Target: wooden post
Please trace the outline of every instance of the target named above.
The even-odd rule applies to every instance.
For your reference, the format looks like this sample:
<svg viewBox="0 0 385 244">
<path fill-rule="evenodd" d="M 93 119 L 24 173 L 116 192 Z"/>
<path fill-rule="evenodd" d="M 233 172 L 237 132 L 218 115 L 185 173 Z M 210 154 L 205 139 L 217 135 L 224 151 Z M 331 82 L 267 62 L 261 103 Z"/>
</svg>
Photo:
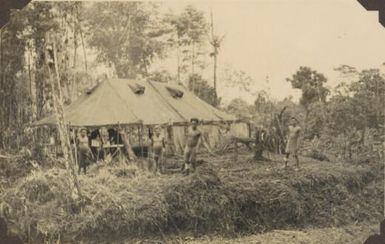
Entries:
<svg viewBox="0 0 385 244">
<path fill-rule="evenodd" d="M 130 161 L 135 161 L 137 159 L 134 152 L 133 152 L 131 143 L 129 138 L 125 130 L 122 129 L 121 132 L 122 140 L 127 151 L 128 156 Z"/>
<path fill-rule="evenodd" d="M 167 140 L 169 148 L 169 152 L 171 155 L 175 155 L 176 154 L 176 150 L 174 142 L 173 131 L 172 123 L 170 121 L 167 125 L 166 129 L 167 133 Z"/>
<path fill-rule="evenodd" d="M 119 146 L 120 142 L 120 140 L 119 139 L 121 134 L 120 131 L 121 129 L 120 124 L 118 121 L 117 136 L 117 150 L 119 151 L 117 151 L 119 155 L 118 154 L 119 160 L 120 161 L 122 161 L 122 151 Z"/>
<path fill-rule="evenodd" d="M 234 140 L 234 161 L 237 162 L 238 160 L 238 145 L 237 140 Z"/>
<path fill-rule="evenodd" d="M 142 135 L 142 131 L 143 125 L 139 125 L 138 128 L 139 144 L 141 151 L 141 157 L 145 156 L 144 155 L 143 150 Z"/>
<path fill-rule="evenodd" d="M 78 165 L 79 165 L 78 158 L 78 152 L 76 139 L 77 139 L 76 137 L 78 133 L 78 132 L 77 128 L 74 132 L 74 150 L 75 164 Z"/>
</svg>

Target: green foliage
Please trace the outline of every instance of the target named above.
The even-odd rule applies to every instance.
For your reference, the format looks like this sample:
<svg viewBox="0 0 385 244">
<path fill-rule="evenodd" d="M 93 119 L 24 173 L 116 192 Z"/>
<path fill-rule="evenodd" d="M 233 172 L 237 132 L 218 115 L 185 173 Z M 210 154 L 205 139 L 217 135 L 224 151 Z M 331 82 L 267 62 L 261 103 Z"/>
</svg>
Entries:
<svg viewBox="0 0 385 244">
<path fill-rule="evenodd" d="M 57 22 L 53 21 L 52 3 L 34 3 L 20 11 L 12 11 L 9 23 L 1 30 L 0 51 L 0 147 L 6 146 L 17 148 L 19 143 L 18 136 L 22 133 L 24 124 L 29 122 L 33 116 L 34 110 L 40 111 L 44 103 L 44 78 L 42 74 L 43 70 L 42 68 L 44 57 L 43 53 L 38 51 L 43 49 L 45 35 L 47 31 L 51 30 L 57 26 Z M 7 136 L 2 132 L 10 130 L 15 132 L 11 140 L 7 140 Z M 33 87 L 36 86 L 36 99 L 34 96 Z M 34 99 L 38 101 L 37 109 L 35 109 Z M 29 67 L 29 73 L 26 67 Z M 35 61 L 32 60 L 35 56 Z"/>
<path fill-rule="evenodd" d="M 371 70 L 365 70 L 359 73 L 359 77 L 358 81 L 353 82 L 349 85 L 345 85 L 346 93 L 338 93 L 331 98 L 329 103 L 330 123 L 331 127 L 336 131 L 343 132 L 347 132 L 353 128 L 362 129 L 366 127 L 373 128 L 378 128 L 384 124 L 384 117 L 383 102 L 385 98 L 385 80 L 378 70 L 373 69 Z"/>
<path fill-rule="evenodd" d="M 363 114 L 360 114 L 357 109 L 359 109 L 355 105 L 353 100 L 350 97 L 336 96 L 331 98 L 328 106 L 329 110 L 329 126 L 334 129 L 335 133 L 347 133 L 355 126 L 362 127 L 362 123 L 364 118 Z M 349 120 L 349 124 L 345 123 Z"/>
<path fill-rule="evenodd" d="M 252 93 L 251 86 L 255 81 L 252 77 L 245 72 L 241 70 L 234 70 L 229 67 L 228 67 L 224 70 L 222 79 L 225 86 L 225 87 L 230 88 L 234 88 L 239 89 L 240 92 Z"/>
<path fill-rule="evenodd" d="M 149 72 L 149 67 L 155 59 L 163 59 L 172 45 L 180 47 L 182 63 L 178 64 L 180 73 L 183 65 L 191 66 L 193 73 L 195 66 L 201 70 L 205 68 L 202 59 L 206 54 L 204 48 L 207 25 L 204 13 L 189 5 L 180 15 L 165 16 L 159 12 L 159 4 L 138 2 L 120 3 L 40 2 L 33 2 L 21 11 L 13 11 L 9 25 L 2 30 L 0 50 L 0 124 L 0 148 L 10 142 L 4 135 L 4 131 L 17 131 L 17 135 L 21 133 L 22 126 L 33 120 L 39 119 L 52 111 L 52 91 L 47 70 L 45 53 L 47 44 L 56 43 L 58 74 L 65 104 L 72 102 L 82 91 L 94 85 L 96 78 L 92 72 L 100 65 L 106 65 L 114 69 L 117 76 L 133 78 L 139 75 L 149 79 L 165 82 L 174 79 L 167 71 Z M 201 78 L 192 80 L 197 82 L 193 89 L 203 99 L 214 105 L 219 105 L 219 99 L 212 95 L 212 88 Z M 97 53 L 97 60 L 93 63 L 87 64 L 87 53 Z M 190 74 L 184 79 L 188 82 Z M 177 40 L 173 40 L 174 36 L 178 36 Z"/>
<path fill-rule="evenodd" d="M 380 124 L 384 124 L 384 112 L 385 90 L 385 80 L 383 76 L 378 69 L 372 69 L 368 70 L 364 70 L 360 73 L 358 82 L 353 82 L 350 89 L 353 94 L 353 100 L 356 106 L 361 110 L 359 114 L 365 114 L 366 120 L 365 118 L 364 123 L 370 127 L 374 127 L 378 128 Z"/>
<path fill-rule="evenodd" d="M 66 102 L 70 102 L 82 91 L 93 84 L 92 71 L 100 64 L 112 65 L 119 77 L 133 77 L 140 75 L 152 81 L 167 82 L 173 80 L 186 81 L 186 86 L 202 99 L 215 106 L 219 106 L 220 101 L 209 81 L 204 79 L 201 74 L 205 66 L 204 57 L 211 55 L 205 49 L 207 44 L 208 24 L 204 12 L 192 6 L 188 6 L 179 14 L 160 14 L 158 4 L 138 2 L 121 3 L 117 2 L 111 3 L 34 2 L 21 11 L 13 11 L 9 25 L 1 32 L 0 66 L 0 148 L 6 144 L 10 147 L 17 146 L 23 141 L 19 135 L 23 133 L 23 126 L 33 118 L 39 118 L 51 111 L 52 93 L 47 77 L 45 47 L 48 41 L 56 43 L 60 81 Z M 325 85 L 327 81 L 325 76 L 308 67 L 302 67 L 288 80 L 294 88 L 302 91 L 300 106 L 288 98 L 281 101 L 274 101 L 266 91 L 255 92 L 254 88 L 255 80 L 245 72 L 226 68 L 221 75 L 221 81 L 227 88 L 236 89 L 256 99 L 252 106 L 241 99 L 232 100 L 226 110 L 264 127 L 278 126 L 275 117 L 280 114 L 280 125 L 284 135 L 289 118 L 294 115 L 300 120 L 302 127 L 306 128 L 305 138 L 319 137 L 325 149 L 332 147 L 347 151 L 353 148 L 368 148 L 367 142 L 379 143 L 379 139 L 368 139 L 366 135 L 368 130 L 374 129 L 377 134 L 383 134 L 384 120 L 385 80 L 384 75 L 378 68 L 360 71 L 350 65 L 342 65 L 334 69 L 339 72 L 342 80 L 331 95 Z M 176 49 L 178 57 L 178 77 L 173 77 L 166 69 L 153 72 L 148 71 L 154 60 L 165 58 L 171 49 Z M 88 46 L 97 53 L 98 60 L 87 68 L 86 49 L 90 51 Z M 82 55 L 81 46 L 85 57 L 77 60 L 78 55 Z"/>
<path fill-rule="evenodd" d="M 12 17 L 13 21 L 10 21 L 7 27 L 1 30 L 0 51 L 0 119 L 0 131 L 2 131 L 9 126 L 14 127 L 11 129 L 16 129 L 14 121 L 19 121 L 17 111 L 22 108 L 21 104 L 18 104 L 18 98 L 21 97 L 25 98 L 25 87 L 26 83 L 23 79 L 24 57 L 24 49 L 26 45 L 26 42 L 22 35 L 23 28 L 21 18 L 19 12 L 13 12 Z M 28 99 L 23 99 L 22 105 L 28 104 Z M 26 121 L 24 117 L 21 122 Z"/>
<path fill-rule="evenodd" d="M 379 136 L 384 133 L 384 117 L 383 103 L 385 99 L 385 77 L 379 70 L 374 69 L 358 71 L 353 66 L 343 65 L 336 69 L 344 80 L 335 89 L 331 96 L 328 89 L 324 87 L 326 80 L 324 76 L 309 68 L 303 67 L 289 80 L 294 88 L 303 90 L 299 106 L 289 98 L 279 101 L 273 101 L 265 91 L 253 93 L 256 98 L 253 106 L 249 105 L 241 99 L 235 99 L 229 104 L 227 111 L 235 114 L 240 118 L 246 118 L 258 125 L 267 128 L 275 128 L 271 133 L 275 132 L 279 127 L 283 135 L 287 134 L 287 127 L 291 116 L 297 117 L 301 125 L 305 129 L 303 135 L 302 146 L 305 151 L 313 140 L 319 141 L 318 146 L 312 149 L 321 155 L 331 155 L 343 158 L 356 158 L 366 154 L 365 158 L 380 158 L 381 153 L 377 152 L 375 148 L 382 143 L 383 139 Z M 246 92 L 253 80 L 248 78 L 243 72 L 232 72 L 232 76 L 228 76 L 227 85 L 235 88 L 236 84 Z M 279 123 L 275 119 L 280 115 Z"/>
<path fill-rule="evenodd" d="M 203 58 L 207 53 L 205 49 L 205 40 L 208 30 L 208 25 L 203 12 L 190 5 L 188 5 L 180 15 L 169 15 L 166 20 L 175 31 L 175 35 L 170 38 L 171 42 L 174 47 L 177 47 L 178 69 L 178 80 L 181 81 L 184 79 L 183 74 L 188 73 L 188 69 L 190 68 L 189 76 L 194 74 L 199 70 L 203 70 L 205 66 Z M 189 78 L 187 75 L 187 81 Z"/>
<path fill-rule="evenodd" d="M 303 107 L 294 102 L 292 97 L 287 97 L 282 100 L 275 103 L 275 105 L 274 109 L 276 114 L 280 114 L 283 110 L 283 112 L 281 116 L 281 123 L 283 134 L 286 135 L 287 133 L 289 123 L 292 116 L 295 116 L 300 122 L 300 126 L 303 127 L 303 125 L 305 114 Z"/>
<path fill-rule="evenodd" d="M 302 90 L 302 96 L 300 102 L 306 109 L 313 103 L 316 101 L 324 102 L 326 101 L 326 97 L 329 93 L 329 90 L 322 85 L 327 81 L 326 77 L 322 74 L 308 67 L 300 67 L 298 71 L 290 78 L 286 80 L 291 83 L 294 88 Z"/>
<path fill-rule="evenodd" d="M 193 6 L 189 4 L 179 16 L 173 16 L 170 20 L 171 24 L 173 24 L 176 30 L 178 40 L 181 45 L 189 45 L 193 43 L 202 43 L 205 35 L 206 35 L 208 26 L 205 19 L 203 11 L 200 11 Z"/>
<path fill-rule="evenodd" d="M 220 98 L 217 97 L 215 90 L 212 86 L 209 85 L 207 80 L 203 79 L 201 75 L 195 74 L 194 74 L 189 77 L 189 89 L 200 98 L 215 107 L 219 105 L 220 103 Z"/>
<path fill-rule="evenodd" d="M 156 71 L 149 74 L 148 79 L 149 81 L 153 81 L 158 82 L 167 83 L 171 81 L 175 80 L 173 76 L 166 70 L 162 70 L 160 71 Z"/>
<path fill-rule="evenodd" d="M 327 81 L 326 77 L 322 74 L 308 67 L 300 67 L 298 71 L 290 78 L 285 79 L 291 83 L 293 88 L 299 89 L 302 91 L 302 95 L 300 99 L 300 103 L 305 109 L 304 134 L 304 138 L 311 138 L 315 135 L 319 134 L 319 130 L 323 128 L 326 117 L 326 111 L 325 107 L 327 95 L 331 92 L 324 85 Z M 309 121 L 310 118 L 313 121 Z"/>
<path fill-rule="evenodd" d="M 86 19 L 89 30 L 89 42 L 90 46 L 96 48 L 99 60 L 113 65 L 118 76 L 124 78 L 132 78 L 139 74 L 144 75 L 148 73 L 147 69 L 155 57 L 164 55 L 164 52 L 167 42 L 161 38 L 170 31 L 161 27 L 163 23 L 158 14 L 156 4 L 140 2 L 112 2 L 108 3 L 93 3 L 86 13 Z"/>
<path fill-rule="evenodd" d="M 377 154 L 371 148 L 382 141 L 379 137 L 371 136 L 367 131 L 374 130 L 373 134 L 383 134 L 384 118 L 383 102 L 385 98 L 384 94 L 385 88 L 385 79 L 378 69 L 364 70 L 360 72 L 352 67 L 344 65 L 337 69 L 344 75 L 348 75 L 350 79 L 357 78 L 349 83 L 340 83 L 337 87 L 334 95 L 329 100 L 327 104 L 327 124 L 322 133 L 321 138 L 327 144 L 335 146 L 329 149 L 342 157 L 352 157 L 354 151 L 358 154 L 373 155 Z"/>
<path fill-rule="evenodd" d="M 251 105 L 249 104 L 241 98 L 235 98 L 228 104 L 226 109 L 228 113 L 234 114 L 240 119 L 248 119 L 248 120 L 252 119 L 252 118 L 255 113 L 255 108 Z"/>
<path fill-rule="evenodd" d="M 254 102 L 255 107 L 257 112 L 266 114 L 272 112 L 273 108 L 274 108 L 274 104 L 272 100 L 267 92 L 262 90 L 262 91 L 259 92 L 258 91 L 256 100 Z"/>
<path fill-rule="evenodd" d="M 0 115 L 2 123 L 0 131 L 10 129 L 15 132 L 16 141 L 14 137 L 1 145 L 6 144 L 11 147 L 19 147 L 18 138 L 26 123 L 40 118 L 52 110 L 52 90 L 48 78 L 46 46 L 55 42 L 57 57 L 58 74 L 65 102 L 70 102 L 76 93 L 74 88 L 79 77 L 80 71 L 75 69 L 76 61 L 76 51 L 72 56 L 72 51 L 79 36 L 74 35 L 81 30 L 78 13 L 82 8 L 84 4 L 64 2 L 59 3 L 43 2 L 33 2 L 23 9 L 12 13 L 9 24 L 2 30 L 0 50 L 0 70 L 1 74 L 0 89 L 8 95 L 0 96 Z M 8 139 L 4 136 L 0 136 L 1 140 Z M 7 113 L 5 108 L 9 109 Z"/>
</svg>

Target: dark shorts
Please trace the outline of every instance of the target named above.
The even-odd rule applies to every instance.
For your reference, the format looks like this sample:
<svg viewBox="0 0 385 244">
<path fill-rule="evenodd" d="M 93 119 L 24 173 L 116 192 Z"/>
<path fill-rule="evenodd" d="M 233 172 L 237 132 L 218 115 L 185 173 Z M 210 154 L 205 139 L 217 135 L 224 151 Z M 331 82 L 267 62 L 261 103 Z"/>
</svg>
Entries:
<svg viewBox="0 0 385 244">
<path fill-rule="evenodd" d="M 161 158 L 163 154 L 163 147 L 157 147 L 153 148 L 153 156 L 156 161 L 158 161 L 160 158 L 161 160 Z"/>
<path fill-rule="evenodd" d="M 92 160 L 92 153 L 89 147 L 83 146 L 79 146 L 79 165 L 80 167 L 84 167 L 90 165 Z"/>
<path fill-rule="evenodd" d="M 186 146 L 184 152 L 184 157 L 185 163 L 195 163 L 196 157 L 196 148 L 194 147 L 192 148 L 188 146 Z"/>
</svg>

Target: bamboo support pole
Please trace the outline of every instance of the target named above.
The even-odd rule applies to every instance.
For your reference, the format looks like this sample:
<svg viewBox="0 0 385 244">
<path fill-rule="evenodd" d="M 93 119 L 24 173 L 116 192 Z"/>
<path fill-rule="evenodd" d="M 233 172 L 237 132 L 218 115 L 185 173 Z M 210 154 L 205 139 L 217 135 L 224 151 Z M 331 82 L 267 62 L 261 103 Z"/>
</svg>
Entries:
<svg viewBox="0 0 385 244">
<path fill-rule="evenodd" d="M 71 151 L 70 139 L 67 130 L 67 126 L 64 113 L 59 73 L 58 68 L 57 60 L 56 45 L 53 41 L 52 46 L 51 54 L 53 59 L 53 71 L 47 59 L 47 64 L 49 76 L 49 80 L 51 84 L 52 92 L 53 105 L 57 122 L 57 127 L 59 132 L 60 140 L 61 145 L 65 161 L 65 165 L 70 174 L 71 180 L 75 187 L 74 189 L 70 189 L 72 193 L 76 193 L 77 196 L 82 196 L 80 186 L 77 178 L 76 171 L 74 165 L 74 160 L 73 155 Z M 49 53 L 47 53 L 46 57 L 50 57 Z M 56 85 L 54 84 L 56 80 Z M 76 189 L 76 192 L 73 190 Z"/>
</svg>

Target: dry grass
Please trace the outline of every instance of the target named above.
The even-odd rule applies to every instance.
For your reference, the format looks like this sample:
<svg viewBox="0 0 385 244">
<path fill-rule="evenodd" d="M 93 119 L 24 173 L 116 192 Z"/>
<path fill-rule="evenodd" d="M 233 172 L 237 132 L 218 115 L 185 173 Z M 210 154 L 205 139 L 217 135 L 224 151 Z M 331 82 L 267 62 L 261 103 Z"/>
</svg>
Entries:
<svg viewBox="0 0 385 244">
<path fill-rule="evenodd" d="M 3 203 L 8 217 L 24 236 L 52 242 L 58 239 L 69 241 L 84 239 L 111 239 L 118 236 L 122 238 L 139 238 L 151 236 L 160 239 L 165 238 L 169 234 L 191 234 L 218 233 L 231 235 L 238 233 L 260 232 L 275 229 L 309 226 L 338 226 L 356 221 L 371 220 L 382 217 L 382 185 L 381 170 L 375 165 L 355 165 L 304 159 L 302 168 L 298 171 L 291 169 L 281 169 L 282 164 L 275 158 L 270 162 L 246 162 L 246 155 L 241 155 L 238 162 L 231 161 L 230 156 L 226 155 L 214 158 L 202 155 L 206 162 L 199 166 L 196 173 L 186 177 L 179 174 L 156 176 L 133 165 L 129 166 L 122 164 L 93 166 L 88 175 L 78 176 L 85 197 L 74 201 L 69 194 L 68 176 L 65 170 L 56 168 L 32 173 L 2 194 Z"/>
</svg>

